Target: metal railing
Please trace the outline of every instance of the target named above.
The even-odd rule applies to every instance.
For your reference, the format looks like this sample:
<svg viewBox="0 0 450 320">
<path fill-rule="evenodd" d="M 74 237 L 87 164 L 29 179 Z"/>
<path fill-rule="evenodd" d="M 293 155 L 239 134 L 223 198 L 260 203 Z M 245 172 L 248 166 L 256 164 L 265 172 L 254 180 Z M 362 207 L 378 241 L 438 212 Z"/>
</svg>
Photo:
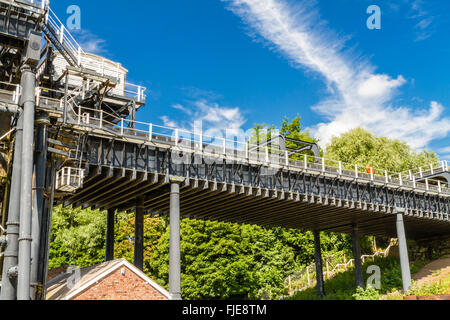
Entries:
<svg viewBox="0 0 450 320">
<path fill-rule="evenodd" d="M 64 167 L 57 172 L 56 181 L 56 187 L 55 185 L 56 190 L 64 192 L 73 192 L 82 187 L 84 176 L 84 169 L 75 168 L 71 167 Z"/>
<path fill-rule="evenodd" d="M 88 69 L 91 69 L 103 76 L 114 76 L 118 82 L 123 81 L 122 85 L 123 87 L 125 97 L 129 97 L 135 99 L 139 102 L 144 102 L 146 97 L 145 95 L 146 87 L 136 85 L 126 82 L 125 75 L 121 68 L 122 68 L 120 63 L 114 63 L 114 67 L 107 63 L 106 64 L 104 59 L 100 61 L 96 59 L 89 57 L 87 53 L 82 48 L 70 32 L 61 21 L 49 6 L 45 18 L 45 22 L 57 33 L 59 42 L 65 46 L 77 60 L 78 66 Z"/>
<path fill-rule="evenodd" d="M 101 129 L 118 136 L 152 142 L 160 142 L 182 150 L 201 153 L 229 159 L 233 158 L 239 161 L 257 161 L 267 166 L 283 167 L 291 169 L 306 170 L 356 179 L 389 185 L 439 193 L 450 194 L 450 188 L 439 181 L 427 178 L 424 182 L 418 182 L 414 175 L 412 180 L 404 179 L 403 174 L 334 160 L 325 158 L 318 158 L 304 154 L 301 160 L 290 158 L 288 151 L 275 150 L 268 147 L 261 147 L 248 141 L 250 137 L 241 137 L 241 140 L 223 138 L 206 135 L 202 132 L 194 132 L 183 129 L 130 120 L 125 118 L 120 118 L 103 110 L 99 110 L 78 106 L 76 111 L 70 106 L 70 111 L 74 120 L 74 124 L 87 127 Z M 64 106 L 61 99 L 58 106 Z"/>
<path fill-rule="evenodd" d="M 407 179 L 411 180 L 415 177 L 417 179 L 422 179 L 425 177 L 434 175 L 450 171 L 449 168 L 449 164 L 448 166 L 449 161 L 443 160 L 436 163 L 432 163 L 427 166 L 423 166 L 418 168 L 402 172 L 402 176 Z"/>
<path fill-rule="evenodd" d="M 13 104 L 19 104 L 19 100 L 22 92 L 22 88 L 20 85 L 3 82 L 0 81 L 0 97 L 3 101 L 12 103 Z"/>
<path fill-rule="evenodd" d="M 285 286 L 288 288 L 289 296 L 293 296 L 297 292 L 303 291 L 316 285 L 316 273 L 315 262 L 300 271 L 288 276 L 285 280 Z M 355 265 L 355 259 L 346 260 L 344 255 L 344 263 L 338 263 L 334 265 L 331 260 L 333 260 L 333 256 L 324 259 L 323 275 L 325 280 L 330 280 L 340 273 L 347 271 Z M 378 251 L 371 255 L 362 255 L 361 258 L 363 264 L 366 260 L 370 260 L 374 261 L 377 256 L 387 258 L 392 247 L 390 244 L 387 249 L 383 251 Z"/>
<path fill-rule="evenodd" d="M 78 65 L 81 65 L 81 57 L 84 52 L 82 48 L 79 44 L 67 29 L 54 12 L 49 6 L 45 19 L 46 24 L 50 25 L 57 34 L 58 35 L 58 39 L 60 43 L 65 45 L 71 52 L 73 55 L 78 57 Z"/>
<path fill-rule="evenodd" d="M 145 87 L 126 82 L 125 85 L 124 96 L 130 98 L 135 99 L 139 102 L 145 102 L 146 100 L 146 95 L 145 93 L 146 89 Z"/>
<path fill-rule="evenodd" d="M 245 161 L 257 161 L 269 166 L 276 166 L 304 170 L 318 171 L 324 174 L 329 174 L 369 181 L 390 185 L 406 187 L 414 189 L 450 194 L 450 188 L 437 180 L 427 179 L 423 182 L 417 182 L 415 178 L 411 180 L 405 179 L 401 174 L 379 169 L 323 158 L 318 158 L 308 155 L 303 155 L 301 160 L 290 158 L 288 152 L 273 153 L 273 148 L 265 147 L 259 148 L 259 146 L 248 142 L 229 139 L 221 137 L 214 137 L 206 135 L 201 132 L 193 132 L 188 130 L 119 118 L 107 112 L 78 106 L 78 112 L 72 111 L 76 116 L 76 124 L 105 129 L 119 136 L 153 142 L 151 141 L 166 143 L 176 148 L 213 155 Z M 254 148 L 258 151 L 249 151 Z M 113 119 L 108 121 L 104 118 Z"/>
<path fill-rule="evenodd" d="M 41 13 L 44 9 L 48 7 L 49 3 L 49 0 L 6 0 L 8 1 L 2 0 L 1 2 L 13 5 L 17 5 L 19 7 L 26 6 L 26 8 L 35 12 Z"/>
</svg>

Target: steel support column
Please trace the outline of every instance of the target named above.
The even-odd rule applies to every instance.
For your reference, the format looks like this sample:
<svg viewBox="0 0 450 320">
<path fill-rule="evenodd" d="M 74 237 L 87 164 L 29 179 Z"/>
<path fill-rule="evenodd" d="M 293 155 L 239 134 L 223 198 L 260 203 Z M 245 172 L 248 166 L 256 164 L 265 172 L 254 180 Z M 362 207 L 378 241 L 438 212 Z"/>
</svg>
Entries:
<svg viewBox="0 0 450 320">
<path fill-rule="evenodd" d="M 63 124 L 67 123 L 68 105 L 68 89 L 69 79 L 69 75 L 68 71 L 66 71 L 65 78 L 65 83 L 64 100 L 63 118 Z"/>
<path fill-rule="evenodd" d="M 22 152 L 23 130 L 23 112 L 19 117 L 16 127 L 13 164 L 11 188 L 10 195 L 7 226 L 6 234 L 8 239 L 7 246 L 4 252 L 4 258 L 2 276 L 2 286 L 0 300 L 16 300 L 17 281 L 17 277 L 12 277 L 10 272 L 12 268 L 17 267 L 18 261 L 18 248 L 19 230 L 20 208 L 21 171 L 22 169 Z"/>
<path fill-rule="evenodd" d="M 362 266 L 361 257 L 361 250 L 360 245 L 358 228 L 355 225 L 353 228 L 352 235 L 352 239 L 353 251 L 355 262 L 355 270 L 356 286 L 359 287 L 364 288 L 364 282 Z"/>
<path fill-rule="evenodd" d="M 45 300 L 47 290 L 46 286 L 48 275 L 49 253 L 51 233 L 52 217 L 55 190 L 56 180 L 56 171 L 59 166 L 59 161 L 51 161 L 51 166 L 47 169 L 46 192 L 44 211 L 41 222 L 41 234 L 39 255 L 38 282 L 42 285 L 43 291 L 36 293 L 36 300 Z"/>
<path fill-rule="evenodd" d="M 315 256 L 316 276 L 318 295 L 322 298 L 325 294 L 324 286 L 323 271 L 322 255 L 321 251 L 320 232 L 321 231 L 314 231 L 314 236 Z"/>
<path fill-rule="evenodd" d="M 406 237 L 404 225 L 403 214 L 397 214 L 397 221 L 396 223 L 398 239 L 400 260 L 402 276 L 403 286 L 403 292 L 407 292 L 411 286 L 412 283 L 411 276 L 408 253 Z"/>
<path fill-rule="evenodd" d="M 136 199 L 135 222 L 135 228 L 134 251 L 134 265 L 141 270 L 143 270 L 144 261 L 143 260 L 143 255 L 144 247 L 143 243 L 144 237 L 144 198 L 138 198 Z"/>
<path fill-rule="evenodd" d="M 107 224 L 106 235 L 105 256 L 105 261 L 112 261 L 114 258 L 114 228 L 115 210 L 113 209 L 108 209 L 107 212 Z"/>
<path fill-rule="evenodd" d="M 38 124 L 36 148 L 35 179 L 35 188 L 33 197 L 32 224 L 32 247 L 31 252 L 32 256 L 31 277 L 30 275 L 31 287 L 30 295 L 32 300 L 36 300 L 36 290 L 42 293 L 42 283 L 39 283 L 38 278 L 38 273 L 39 265 L 44 262 L 40 259 L 41 227 L 45 204 L 44 195 L 46 188 L 47 168 L 46 164 L 47 160 L 47 142 L 48 136 L 47 127 L 50 123 L 48 118 L 45 114 L 40 116 L 37 122 Z"/>
<path fill-rule="evenodd" d="M 181 272 L 180 249 L 180 182 L 172 178 L 171 184 L 170 203 L 170 237 L 169 270 L 169 292 L 172 300 L 181 300 Z"/>
<path fill-rule="evenodd" d="M 17 296 L 18 300 L 30 300 L 30 284 L 31 262 L 31 249 L 32 237 L 31 233 L 32 225 L 32 191 L 33 169 L 33 158 L 34 152 L 33 148 L 34 136 L 35 106 L 35 95 L 36 77 L 29 65 L 22 66 L 23 100 L 23 106 L 24 112 L 23 119 L 23 135 L 22 158 L 21 184 L 20 203 L 20 218 L 19 241 L 18 279 L 17 292 Z"/>
</svg>

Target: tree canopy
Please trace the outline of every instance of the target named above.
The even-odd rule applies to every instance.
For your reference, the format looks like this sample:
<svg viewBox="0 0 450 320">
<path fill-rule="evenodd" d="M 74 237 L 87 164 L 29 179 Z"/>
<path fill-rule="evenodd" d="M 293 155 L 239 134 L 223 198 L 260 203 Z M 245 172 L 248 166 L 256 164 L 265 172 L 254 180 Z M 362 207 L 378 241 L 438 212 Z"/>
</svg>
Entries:
<svg viewBox="0 0 450 320">
<path fill-rule="evenodd" d="M 365 166 L 370 166 L 375 168 L 387 170 L 391 172 L 401 172 L 438 162 L 438 157 L 434 152 L 426 150 L 420 152 L 413 149 L 406 143 L 399 140 L 395 140 L 384 137 L 377 137 L 368 131 L 361 128 L 356 128 L 338 137 L 334 137 L 331 143 L 326 149 L 326 158 L 345 162 L 351 164 L 361 164 Z"/>
<path fill-rule="evenodd" d="M 75 265 L 79 267 L 84 267 L 96 264 L 102 262 L 105 256 L 104 247 L 104 242 L 106 231 L 106 213 L 98 211 L 75 209 L 69 207 L 65 208 L 58 206 L 53 209 L 52 220 L 51 243 L 49 254 L 49 268 L 56 268 L 60 266 L 64 266 Z"/>
</svg>

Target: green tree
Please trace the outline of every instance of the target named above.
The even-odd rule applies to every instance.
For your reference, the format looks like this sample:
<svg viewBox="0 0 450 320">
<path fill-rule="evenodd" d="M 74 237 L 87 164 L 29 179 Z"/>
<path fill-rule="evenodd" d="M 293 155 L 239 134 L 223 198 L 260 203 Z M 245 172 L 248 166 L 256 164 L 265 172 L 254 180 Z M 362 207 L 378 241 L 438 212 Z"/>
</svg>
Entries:
<svg viewBox="0 0 450 320">
<path fill-rule="evenodd" d="M 252 277 L 251 271 L 254 265 L 254 261 L 250 255 L 243 254 L 243 249 L 241 238 L 240 226 L 227 223 L 187 220 L 181 220 L 181 245 L 182 289 L 183 297 L 189 299 L 212 299 L 245 298 L 247 294 L 255 284 Z M 168 281 L 169 243 L 170 232 L 168 227 L 149 259 L 150 272 L 159 283 L 167 287 Z"/>
<path fill-rule="evenodd" d="M 125 258 L 131 263 L 133 263 L 134 255 L 134 244 L 135 222 L 135 215 L 133 214 L 129 215 L 124 213 L 118 213 L 116 220 L 115 235 L 114 258 Z M 150 269 L 149 264 L 153 251 L 166 231 L 168 224 L 168 218 L 159 218 L 148 216 L 144 216 L 144 272 L 150 274 Z"/>
<path fill-rule="evenodd" d="M 370 166 L 375 168 L 387 170 L 391 172 L 401 172 L 438 162 L 438 158 L 434 152 L 426 150 L 419 152 L 414 150 L 406 143 L 399 140 L 394 140 L 383 137 L 376 137 L 371 133 L 361 128 L 356 128 L 338 137 L 334 137 L 331 143 L 326 149 L 326 158 L 352 164 L 360 164 L 364 166 Z"/>
<path fill-rule="evenodd" d="M 378 137 L 363 128 L 356 128 L 338 137 L 333 138 L 331 143 L 326 149 L 326 159 L 341 161 L 350 165 L 355 164 L 361 165 L 365 167 L 369 166 L 374 168 L 387 170 L 391 172 L 399 173 L 410 169 L 414 169 L 432 163 L 438 163 L 438 158 L 434 152 L 426 150 L 419 152 L 414 150 L 406 143 L 399 140 L 390 139 L 385 137 Z M 374 237 L 362 237 L 361 244 L 363 251 L 370 249 L 370 243 L 374 242 Z"/>
<path fill-rule="evenodd" d="M 65 265 L 75 265 L 79 267 L 84 267 L 93 265 L 104 261 L 105 253 L 106 213 L 98 211 L 75 209 L 69 207 L 65 208 L 59 206 L 54 208 L 53 212 L 52 223 L 51 244 L 49 254 L 49 268 L 54 268 Z"/>
</svg>

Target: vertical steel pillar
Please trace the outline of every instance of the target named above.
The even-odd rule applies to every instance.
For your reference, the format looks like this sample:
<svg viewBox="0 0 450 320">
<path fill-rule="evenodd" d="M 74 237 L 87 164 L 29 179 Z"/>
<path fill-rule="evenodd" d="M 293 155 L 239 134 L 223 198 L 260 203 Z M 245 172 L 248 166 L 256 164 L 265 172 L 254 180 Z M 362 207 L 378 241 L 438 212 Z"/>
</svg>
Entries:
<svg viewBox="0 0 450 320">
<path fill-rule="evenodd" d="M 359 287 L 364 288 L 364 282 L 362 266 L 361 259 L 361 250 L 360 245 L 358 228 L 355 225 L 353 228 L 352 235 L 353 251 L 355 262 L 355 270 L 356 286 Z"/>
<path fill-rule="evenodd" d="M 105 261 L 112 261 L 114 258 L 114 228 L 115 210 L 113 209 L 108 209 L 107 214 L 107 224 L 106 235 L 105 256 Z"/>
<path fill-rule="evenodd" d="M 20 200 L 20 218 L 19 241 L 18 279 L 17 292 L 17 296 L 18 300 L 30 300 L 30 283 L 31 261 L 31 247 L 32 237 L 31 233 L 32 223 L 32 189 L 33 167 L 33 158 L 34 152 L 33 148 L 34 132 L 35 110 L 35 95 L 36 77 L 29 65 L 22 66 L 23 92 L 23 107 L 24 111 L 22 157 L 21 187 Z"/>
<path fill-rule="evenodd" d="M 321 248 L 320 235 L 320 231 L 314 231 L 314 235 L 315 255 L 316 277 L 318 294 L 322 298 L 325 294 L 324 286 L 323 273 L 323 268 L 322 257 Z"/>
<path fill-rule="evenodd" d="M 67 123 L 68 104 L 68 91 L 69 75 L 68 71 L 66 71 L 65 80 L 65 88 L 64 101 L 63 118 L 63 123 Z"/>
<path fill-rule="evenodd" d="M 128 109 L 129 111 L 129 120 L 130 118 L 129 127 L 132 128 L 136 128 L 135 124 L 136 118 L 136 102 L 134 99 L 131 105 Z"/>
<path fill-rule="evenodd" d="M 143 243 L 144 237 L 144 198 L 137 198 L 136 202 L 135 219 L 135 231 L 134 254 L 134 265 L 141 270 L 143 270 L 144 261 L 143 260 L 143 255 L 144 247 Z"/>
<path fill-rule="evenodd" d="M 408 253 L 404 223 L 403 214 L 397 214 L 397 220 L 396 224 L 398 237 L 399 247 L 399 253 L 400 257 L 401 269 L 403 284 L 403 292 L 407 292 L 411 286 L 412 283 L 411 276 Z"/>
<path fill-rule="evenodd" d="M 38 273 L 39 265 L 44 262 L 40 258 L 41 228 L 42 218 L 44 214 L 45 206 L 44 194 L 46 189 L 46 184 L 47 168 L 46 164 L 47 160 L 47 140 L 48 136 L 47 127 L 50 123 L 48 117 L 44 114 L 37 119 L 38 127 L 36 146 L 35 180 L 35 188 L 33 197 L 32 236 L 32 248 L 31 252 L 32 256 L 31 280 L 31 292 L 30 290 L 31 299 L 36 300 L 36 290 L 41 293 L 43 284 L 38 281 Z"/>
<path fill-rule="evenodd" d="M 8 215 L 7 228 L 6 232 L 8 240 L 7 242 L 7 246 L 4 252 L 4 258 L 2 276 L 2 287 L 0 296 L 0 300 L 16 300 L 17 295 L 16 294 L 17 278 L 12 276 L 10 272 L 12 268 L 17 267 L 18 261 L 18 248 L 19 230 L 20 208 L 21 171 L 22 169 L 22 152 L 23 130 L 23 113 L 19 115 L 16 127 L 12 176 Z"/>
<path fill-rule="evenodd" d="M 46 286 L 48 275 L 48 268 L 49 254 L 52 219 L 52 214 L 56 180 L 56 171 L 59 166 L 59 161 L 52 161 L 51 166 L 47 172 L 46 190 L 47 196 L 45 199 L 44 213 L 42 217 L 41 230 L 39 257 L 38 281 L 42 286 L 43 290 L 41 292 L 37 292 L 36 297 L 37 300 L 45 300 L 47 287 Z"/>
<path fill-rule="evenodd" d="M 170 231 L 169 276 L 169 289 L 171 300 L 181 300 L 181 276 L 180 231 L 180 182 L 172 179 L 171 183 L 170 204 Z"/>
</svg>

